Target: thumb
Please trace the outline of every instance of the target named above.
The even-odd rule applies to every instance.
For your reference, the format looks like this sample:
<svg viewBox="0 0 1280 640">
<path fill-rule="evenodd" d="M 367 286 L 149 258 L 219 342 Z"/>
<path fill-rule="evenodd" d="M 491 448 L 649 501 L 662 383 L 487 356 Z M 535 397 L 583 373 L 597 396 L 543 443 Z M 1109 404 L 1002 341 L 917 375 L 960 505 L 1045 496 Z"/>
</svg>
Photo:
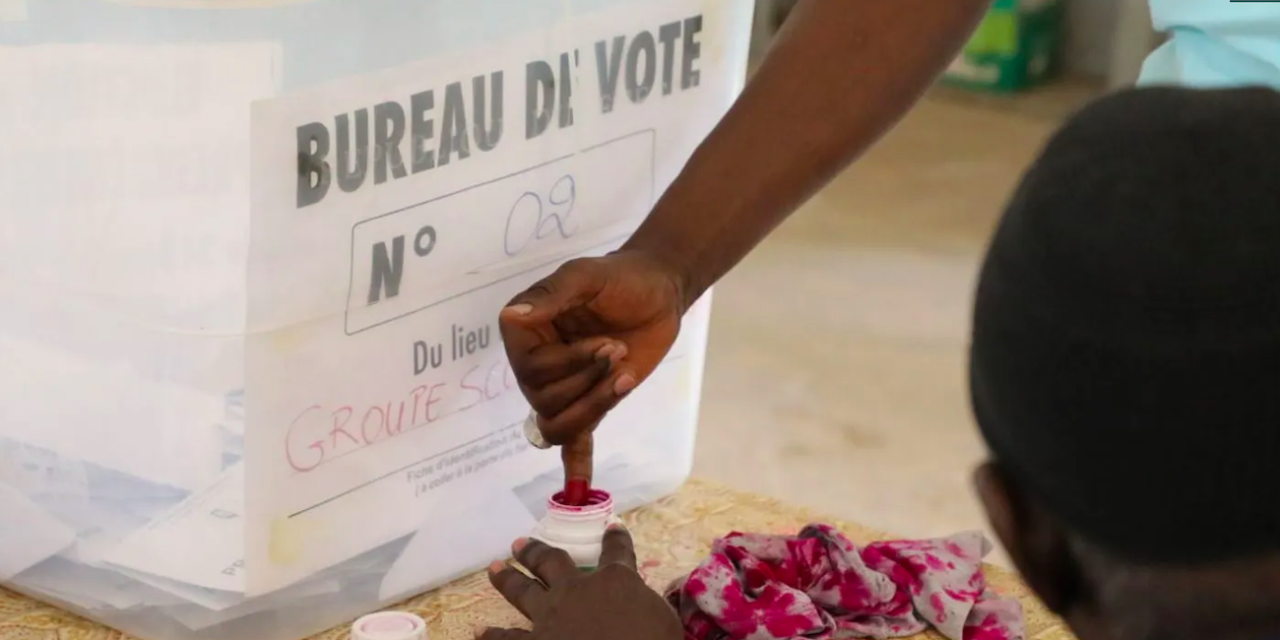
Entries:
<svg viewBox="0 0 1280 640">
<path fill-rule="evenodd" d="M 566 263 L 549 276 L 541 280 L 513 298 L 500 314 L 503 319 L 529 324 L 548 323 L 561 313 L 573 307 L 586 303 L 600 291 L 604 279 L 600 272 L 601 268 L 593 260 L 581 259 Z"/>
</svg>

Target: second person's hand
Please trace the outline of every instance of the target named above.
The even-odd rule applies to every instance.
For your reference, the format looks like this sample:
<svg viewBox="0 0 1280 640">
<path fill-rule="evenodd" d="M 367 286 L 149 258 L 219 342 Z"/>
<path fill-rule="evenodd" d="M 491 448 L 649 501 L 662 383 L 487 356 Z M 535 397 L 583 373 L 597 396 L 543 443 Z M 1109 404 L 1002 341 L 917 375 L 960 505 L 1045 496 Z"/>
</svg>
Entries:
<svg viewBox="0 0 1280 640">
<path fill-rule="evenodd" d="M 532 631 L 497 628 L 482 630 L 476 635 L 479 640 L 682 640 L 684 633 L 676 613 L 659 594 L 648 587 L 638 573 L 633 539 L 624 528 L 611 528 L 604 536 L 599 566 L 593 573 L 580 572 L 568 554 L 537 541 L 518 541 L 514 547 L 515 559 L 537 578 L 531 578 L 514 568 L 498 563 L 490 569 L 490 580 L 497 591 L 532 623 Z"/>
<path fill-rule="evenodd" d="M 678 334 L 685 305 L 683 277 L 674 269 L 641 251 L 624 250 L 601 257 L 573 260 L 511 300 L 500 316 L 499 325 L 509 360 L 522 391 L 539 417 L 539 429 L 548 443 L 558 445 L 573 443 L 593 429 L 605 414 L 651 374 L 667 354 Z"/>
</svg>

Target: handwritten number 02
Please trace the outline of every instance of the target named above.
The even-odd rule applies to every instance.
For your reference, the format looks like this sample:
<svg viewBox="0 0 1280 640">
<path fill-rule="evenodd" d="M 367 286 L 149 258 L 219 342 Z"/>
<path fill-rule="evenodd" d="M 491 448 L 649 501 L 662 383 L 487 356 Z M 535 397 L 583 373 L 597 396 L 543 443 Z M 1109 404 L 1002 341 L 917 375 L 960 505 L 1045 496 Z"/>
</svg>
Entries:
<svg viewBox="0 0 1280 640">
<path fill-rule="evenodd" d="M 508 257 L 519 254 L 535 241 L 545 239 L 553 233 L 566 240 L 576 232 L 576 226 L 569 223 L 576 199 L 576 183 L 572 176 L 566 175 L 556 181 L 547 196 L 545 207 L 543 198 L 535 192 L 527 191 L 520 196 L 513 205 L 508 215 L 504 237 L 504 251 Z M 528 215 L 534 223 L 530 232 L 522 239 L 517 237 L 514 242 L 512 236 L 513 227 L 518 219 Z"/>
<path fill-rule="evenodd" d="M 538 230 L 538 239 L 545 238 L 548 232 L 546 223 L 554 223 L 555 231 L 565 240 L 577 230 L 566 226 L 572 213 L 574 204 L 576 200 L 576 184 L 572 176 L 567 175 L 560 178 L 552 187 L 548 196 L 548 202 L 557 207 L 566 207 L 563 211 L 558 212 L 554 211 L 548 214 L 547 218 L 540 222 Z"/>
<path fill-rule="evenodd" d="M 515 256 L 526 248 L 533 239 L 541 222 L 543 208 L 541 198 L 535 193 L 527 191 L 516 200 L 508 214 L 504 236 L 504 252 L 509 256 Z M 535 217 L 538 222 L 531 233 L 516 246 L 512 246 L 512 226 L 521 212 L 524 203 L 532 203 Z"/>
</svg>

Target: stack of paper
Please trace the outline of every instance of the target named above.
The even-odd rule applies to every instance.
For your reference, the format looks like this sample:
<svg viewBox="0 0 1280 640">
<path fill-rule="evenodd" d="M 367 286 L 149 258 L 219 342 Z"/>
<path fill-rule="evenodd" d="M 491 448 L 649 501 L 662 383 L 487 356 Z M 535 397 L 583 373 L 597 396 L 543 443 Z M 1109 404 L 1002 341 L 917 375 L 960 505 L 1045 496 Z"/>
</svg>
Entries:
<svg viewBox="0 0 1280 640">
<path fill-rule="evenodd" d="M 243 575 L 243 466 L 235 463 L 210 486 L 191 493 L 63 457 L 53 451 L 0 439 L 0 582 L 106 620 L 135 613 L 172 618 L 193 631 L 228 622 L 259 612 L 291 607 L 344 592 L 344 584 L 372 583 L 371 596 L 377 593 L 377 580 L 398 556 L 401 544 L 373 551 L 278 592 L 257 598 L 245 597 Z M 365 606 L 377 604 L 370 598 Z"/>
</svg>

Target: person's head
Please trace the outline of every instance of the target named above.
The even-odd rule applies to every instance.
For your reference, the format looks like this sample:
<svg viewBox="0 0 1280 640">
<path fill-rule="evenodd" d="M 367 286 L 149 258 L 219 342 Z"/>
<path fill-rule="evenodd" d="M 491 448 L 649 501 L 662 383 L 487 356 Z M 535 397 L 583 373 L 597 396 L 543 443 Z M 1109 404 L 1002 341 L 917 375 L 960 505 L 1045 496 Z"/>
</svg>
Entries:
<svg viewBox="0 0 1280 640">
<path fill-rule="evenodd" d="M 1024 177 L 997 230 L 982 269 L 976 298 L 970 362 L 971 404 L 992 458 L 976 474 L 978 492 L 998 536 L 1031 588 L 1085 640 L 1280 639 L 1280 175 L 1280 94 L 1262 89 L 1200 91 L 1153 87 L 1109 96 L 1082 110 L 1056 134 Z"/>
</svg>

